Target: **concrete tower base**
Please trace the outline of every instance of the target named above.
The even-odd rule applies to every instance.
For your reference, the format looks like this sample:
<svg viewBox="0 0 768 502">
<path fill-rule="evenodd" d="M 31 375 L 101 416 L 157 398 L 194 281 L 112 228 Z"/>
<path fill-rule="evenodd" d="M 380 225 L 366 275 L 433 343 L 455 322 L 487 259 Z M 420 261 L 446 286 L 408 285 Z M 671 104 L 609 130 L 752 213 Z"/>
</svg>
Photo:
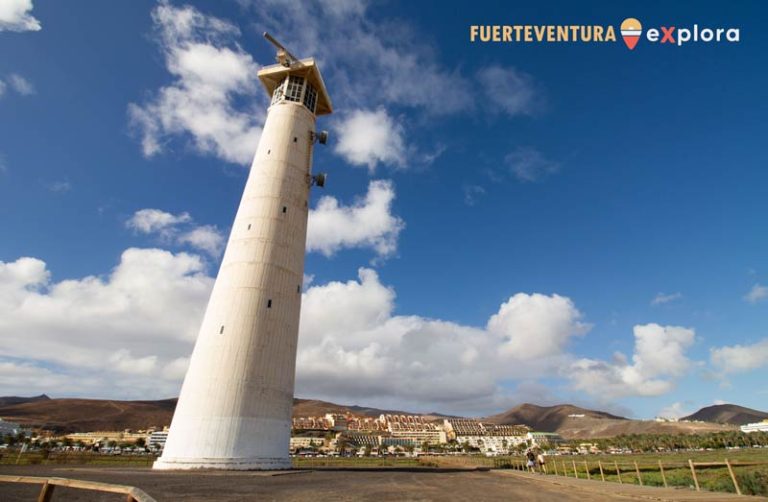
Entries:
<svg viewBox="0 0 768 502">
<path fill-rule="evenodd" d="M 223 470 L 287 470 L 293 468 L 290 459 L 282 458 L 245 458 L 241 459 L 231 458 L 222 459 L 210 458 L 170 458 L 162 457 L 153 464 L 153 469 L 158 470 L 191 470 L 200 469 Z"/>
</svg>

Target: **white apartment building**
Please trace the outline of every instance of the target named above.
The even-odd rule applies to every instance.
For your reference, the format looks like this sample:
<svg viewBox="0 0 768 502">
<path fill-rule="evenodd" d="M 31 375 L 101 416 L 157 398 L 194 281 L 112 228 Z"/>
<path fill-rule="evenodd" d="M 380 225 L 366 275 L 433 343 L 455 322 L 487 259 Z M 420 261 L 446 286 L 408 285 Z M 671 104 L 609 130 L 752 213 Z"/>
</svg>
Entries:
<svg viewBox="0 0 768 502">
<path fill-rule="evenodd" d="M 390 432 L 392 438 L 398 438 L 410 440 L 415 445 L 420 445 L 426 442 L 430 444 L 443 444 L 447 442 L 446 432 L 438 430 L 394 430 Z"/>
<path fill-rule="evenodd" d="M 480 449 L 484 453 L 506 453 L 520 444 L 526 442 L 526 436 L 520 436 L 484 435 L 469 435 L 465 436 L 456 436 L 456 440 L 460 445 L 469 444 L 469 446 Z"/>
<path fill-rule="evenodd" d="M 531 446 L 537 446 L 544 445 L 555 446 L 565 441 L 560 435 L 555 433 L 541 432 L 527 432 L 527 438 L 530 442 Z"/>
<path fill-rule="evenodd" d="M 291 437 L 289 446 L 291 450 L 295 450 L 301 448 L 308 448 L 313 446 L 318 447 L 323 446 L 324 442 L 323 438 L 311 437 Z"/>
<path fill-rule="evenodd" d="M 21 432 L 24 432 L 20 425 L 17 423 L 6 421 L 0 418 L 0 438 L 4 436 L 9 435 L 15 436 Z"/>
<path fill-rule="evenodd" d="M 761 422 L 743 425 L 740 427 L 741 431 L 746 433 L 755 432 L 768 432 L 768 419 Z"/>
<path fill-rule="evenodd" d="M 151 433 L 147 441 L 147 446 L 161 449 L 164 448 L 168 435 L 168 428 L 166 427 L 161 431 L 156 431 Z"/>
</svg>

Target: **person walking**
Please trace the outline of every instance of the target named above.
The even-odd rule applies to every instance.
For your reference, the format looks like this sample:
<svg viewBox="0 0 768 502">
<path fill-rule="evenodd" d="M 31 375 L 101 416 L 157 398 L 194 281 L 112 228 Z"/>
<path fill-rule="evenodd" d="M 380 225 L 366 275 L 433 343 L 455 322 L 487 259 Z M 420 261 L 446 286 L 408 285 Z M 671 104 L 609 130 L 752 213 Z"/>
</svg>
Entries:
<svg viewBox="0 0 768 502">
<path fill-rule="evenodd" d="M 538 455 L 537 456 L 537 461 L 539 468 L 540 473 L 545 474 L 546 474 L 546 468 L 545 464 L 546 464 L 544 455 L 542 451 L 539 451 Z"/>
<path fill-rule="evenodd" d="M 531 473 L 535 472 L 535 463 L 536 459 L 535 455 L 531 449 L 528 449 L 526 453 L 527 461 L 527 465 L 528 469 Z"/>
</svg>

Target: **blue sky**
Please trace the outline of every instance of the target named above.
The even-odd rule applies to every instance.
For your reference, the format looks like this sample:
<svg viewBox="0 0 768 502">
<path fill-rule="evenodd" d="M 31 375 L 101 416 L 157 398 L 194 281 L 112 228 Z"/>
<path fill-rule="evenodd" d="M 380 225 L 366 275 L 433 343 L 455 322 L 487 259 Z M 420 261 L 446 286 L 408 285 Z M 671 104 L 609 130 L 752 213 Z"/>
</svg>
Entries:
<svg viewBox="0 0 768 502">
<path fill-rule="evenodd" d="M 766 6 L 759 2 L 621 3 L 477 3 L 446 8 L 444 3 L 364 2 L 185 2 L 123 1 L 95 7 L 92 3 L 10 0 L 0 22 L 0 393 L 156 399 L 176 394 L 266 114 L 267 99 L 254 74 L 273 61 L 273 50 L 260 36 L 266 28 L 300 56 L 317 57 L 336 111 L 318 124 L 332 133 L 329 146 L 315 149 L 314 170 L 330 173 L 325 190 L 313 189 L 296 395 L 351 403 L 480 415 L 525 402 L 573 402 L 642 417 L 678 414 L 723 401 L 765 410 L 768 360 L 768 271 L 766 135 L 768 73 L 764 67 Z M 621 43 L 469 43 L 470 24 L 596 24 L 617 27 L 627 17 L 637 17 L 645 26 L 740 28 L 739 43 L 652 44 L 643 39 L 632 52 Z"/>
</svg>

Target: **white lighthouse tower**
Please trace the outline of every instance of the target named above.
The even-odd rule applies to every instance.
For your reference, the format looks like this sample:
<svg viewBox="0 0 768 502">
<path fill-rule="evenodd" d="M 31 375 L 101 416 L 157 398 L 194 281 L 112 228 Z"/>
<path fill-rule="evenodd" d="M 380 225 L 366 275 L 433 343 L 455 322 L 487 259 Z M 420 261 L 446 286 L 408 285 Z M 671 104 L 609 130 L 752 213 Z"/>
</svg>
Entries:
<svg viewBox="0 0 768 502">
<path fill-rule="evenodd" d="M 272 98 L 261 137 L 181 391 L 163 454 L 154 464 L 154 469 L 290 469 L 289 446 L 310 186 L 324 184 L 325 176 L 311 174 L 312 147 L 315 142 L 325 143 L 328 134 L 315 132 L 316 116 L 332 113 L 332 106 L 318 68 L 313 59 L 299 60 L 265 32 L 265 37 L 277 46 L 279 64 L 263 68 L 257 75 Z"/>
</svg>

